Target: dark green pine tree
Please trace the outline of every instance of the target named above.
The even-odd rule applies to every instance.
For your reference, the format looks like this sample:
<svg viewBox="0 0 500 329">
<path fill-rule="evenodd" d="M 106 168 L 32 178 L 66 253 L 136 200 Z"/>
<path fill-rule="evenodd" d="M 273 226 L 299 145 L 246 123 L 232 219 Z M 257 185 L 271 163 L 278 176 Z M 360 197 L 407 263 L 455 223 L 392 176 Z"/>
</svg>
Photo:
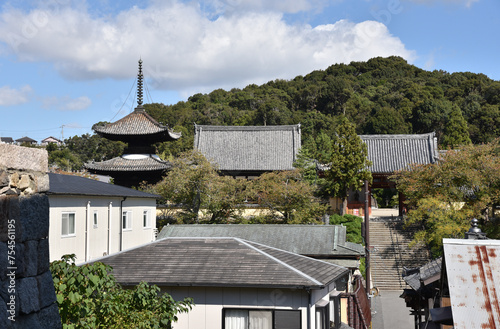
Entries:
<svg viewBox="0 0 500 329">
<path fill-rule="evenodd" d="M 467 122 L 463 116 L 461 109 L 457 105 L 453 105 L 452 109 L 449 116 L 448 121 L 445 127 L 442 143 L 443 147 L 453 149 L 461 145 L 466 145 L 471 144 L 471 140 L 469 134 Z"/>
<path fill-rule="evenodd" d="M 368 153 L 366 144 L 362 140 L 355 132 L 355 126 L 346 117 L 342 116 L 341 121 L 337 128 L 335 136 L 333 136 L 331 145 L 330 168 L 325 173 L 326 184 L 325 189 L 331 196 L 341 198 L 343 205 L 341 211 L 341 215 L 343 215 L 346 205 L 349 189 L 359 191 L 363 187 L 365 180 L 372 181 L 372 176 L 368 168 L 371 164 L 367 157 Z"/>
</svg>

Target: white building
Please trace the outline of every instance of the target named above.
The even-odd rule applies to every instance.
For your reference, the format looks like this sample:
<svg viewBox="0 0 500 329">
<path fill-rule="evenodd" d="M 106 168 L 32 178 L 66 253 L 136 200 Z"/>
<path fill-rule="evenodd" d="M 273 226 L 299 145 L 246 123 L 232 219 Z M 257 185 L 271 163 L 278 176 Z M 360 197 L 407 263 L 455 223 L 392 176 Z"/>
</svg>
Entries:
<svg viewBox="0 0 500 329">
<path fill-rule="evenodd" d="M 156 227 L 156 195 L 82 177 L 49 173 L 50 187 L 49 191 L 50 215 L 49 245 L 50 251 L 50 261 L 59 260 L 64 254 L 75 254 L 77 264 L 150 242 L 155 241 Z"/>
</svg>

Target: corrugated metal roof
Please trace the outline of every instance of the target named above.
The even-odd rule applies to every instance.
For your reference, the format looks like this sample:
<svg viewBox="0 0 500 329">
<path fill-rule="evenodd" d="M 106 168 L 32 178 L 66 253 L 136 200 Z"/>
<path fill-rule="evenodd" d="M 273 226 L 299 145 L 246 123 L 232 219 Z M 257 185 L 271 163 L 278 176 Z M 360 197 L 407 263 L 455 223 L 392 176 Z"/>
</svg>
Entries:
<svg viewBox="0 0 500 329">
<path fill-rule="evenodd" d="M 100 196 L 126 197 L 149 198 L 158 198 L 160 196 L 112 184 L 102 182 L 78 176 L 49 173 L 49 180 L 50 186 L 48 194 L 57 195 L 77 195 Z"/>
<path fill-rule="evenodd" d="M 152 135 L 159 135 L 157 134 L 165 135 L 166 140 L 175 140 L 180 138 L 181 134 L 171 132 L 167 126 L 163 126 L 148 114 L 145 111 L 142 107 L 138 107 L 133 112 L 116 122 L 104 125 L 94 125 L 93 128 L 95 132 L 108 138 L 110 135 L 121 136 L 133 135 L 137 136 Z"/>
<path fill-rule="evenodd" d="M 145 158 L 135 159 L 130 159 L 123 157 L 116 157 L 109 160 L 104 161 L 100 162 L 91 162 L 84 165 L 86 169 L 92 172 L 99 173 L 117 172 L 130 171 L 157 171 L 166 170 L 170 168 L 171 166 L 169 162 L 163 161 L 153 156 L 143 157 Z"/>
<path fill-rule="evenodd" d="M 372 173 L 391 173 L 405 168 L 411 164 L 428 164 L 435 163 L 438 158 L 438 153 L 437 142 L 435 138 L 435 133 L 427 133 L 429 134 L 401 135 L 360 135 L 361 139 L 366 143 L 368 150 L 368 159 L 372 162 L 372 166 L 369 168 Z"/>
<path fill-rule="evenodd" d="M 125 285 L 134 285 L 144 281 L 161 286 L 213 286 L 254 287 L 287 287 L 292 288 L 299 287 L 320 288 L 338 279 L 347 274 L 349 270 L 342 267 L 249 241 L 233 238 L 167 238 L 96 260 L 112 266 L 113 274 L 119 283 Z"/>
<path fill-rule="evenodd" d="M 255 242 L 302 255 L 345 256 L 355 256 L 364 255 L 364 248 L 362 245 L 346 242 L 346 228 L 342 226 L 328 225 L 302 225 L 256 224 L 193 224 L 189 225 L 174 225 L 164 226 L 158 236 L 158 239 L 169 237 L 235 237 Z"/>
<path fill-rule="evenodd" d="M 206 158 L 219 165 L 219 169 L 223 171 L 264 171 L 291 170 L 301 145 L 301 138 L 300 125 L 276 126 L 211 126 L 195 125 L 194 147 L 202 152 Z"/>
<path fill-rule="evenodd" d="M 445 265 L 451 302 L 454 325 L 454 329 L 463 329 L 478 328 L 487 329 L 500 328 L 500 240 L 473 240 L 443 239 Z"/>
</svg>

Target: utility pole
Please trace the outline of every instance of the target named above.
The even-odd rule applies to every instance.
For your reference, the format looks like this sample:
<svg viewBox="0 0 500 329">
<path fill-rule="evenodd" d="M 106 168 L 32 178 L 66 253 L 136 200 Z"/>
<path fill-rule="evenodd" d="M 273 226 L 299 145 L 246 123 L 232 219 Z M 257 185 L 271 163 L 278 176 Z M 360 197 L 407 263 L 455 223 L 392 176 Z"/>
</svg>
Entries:
<svg viewBox="0 0 500 329">
<path fill-rule="evenodd" d="M 364 222 L 365 227 L 364 231 L 365 235 L 365 259 L 366 281 L 366 288 L 369 295 L 370 293 L 370 286 L 371 282 L 370 278 L 371 274 L 370 261 L 370 254 L 369 231 L 369 204 L 370 194 L 369 189 L 368 180 L 365 180 L 365 211 L 364 218 L 365 224 Z"/>
<path fill-rule="evenodd" d="M 65 126 L 66 125 L 63 125 L 59 128 L 61 128 L 61 141 L 64 141 L 64 137 L 63 130 Z"/>
</svg>

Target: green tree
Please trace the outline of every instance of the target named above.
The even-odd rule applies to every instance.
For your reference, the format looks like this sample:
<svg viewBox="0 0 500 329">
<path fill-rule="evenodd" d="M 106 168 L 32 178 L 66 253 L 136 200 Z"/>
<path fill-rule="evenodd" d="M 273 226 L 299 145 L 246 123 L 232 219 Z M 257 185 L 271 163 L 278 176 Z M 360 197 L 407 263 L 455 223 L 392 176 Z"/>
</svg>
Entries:
<svg viewBox="0 0 500 329">
<path fill-rule="evenodd" d="M 409 223 L 420 223 L 424 226 L 422 232 L 416 235 L 416 240 L 428 243 L 436 255 L 440 252 L 441 238 L 462 236 L 465 231 L 470 227 L 469 221 L 474 217 L 480 219 L 483 225 L 488 224 L 494 217 L 496 208 L 500 203 L 500 140 L 497 139 L 490 143 L 481 145 L 467 145 L 455 151 L 448 151 L 437 163 L 428 165 L 414 165 L 407 169 L 398 172 L 391 177 L 396 181 L 398 190 L 405 195 L 408 208 Z"/>
<path fill-rule="evenodd" d="M 181 222 L 189 223 L 193 222 L 198 223 L 201 221 L 220 222 L 229 220 L 231 218 L 238 217 L 244 198 L 242 183 L 238 180 L 234 180 L 219 175 L 216 167 L 209 162 L 199 151 L 194 151 L 183 152 L 180 157 L 171 161 L 172 168 L 168 173 L 160 182 L 153 186 L 146 186 L 145 189 L 162 196 L 162 202 L 166 204 L 172 204 L 181 207 L 181 211 L 179 215 Z"/>
<path fill-rule="evenodd" d="M 325 173 L 325 183 L 324 190 L 331 196 L 337 197 L 341 199 L 343 203 L 341 211 L 341 215 L 343 215 L 348 195 L 350 189 L 356 190 L 360 191 L 366 180 L 371 183 L 372 179 L 371 173 L 367 168 L 372 164 L 367 158 L 368 151 L 366 145 L 356 133 L 354 125 L 349 122 L 347 118 L 342 117 L 336 133 L 332 138 L 330 159 L 328 163 L 329 168 Z"/>
<path fill-rule="evenodd" d="M 267 222 L 275 222 L 287 224 L 294 223 L 318 223 L 326 212 L 326 205 L 322 204 L 314 195 L 314 187 L 304 180 L 299 170 L 292 171 L 272 172 L 263 174 L 252 182 L 252 188 L 254 197 L 258 200 L 258 204 L 270 210 L 276 215 L 270 215 Z"/>
<path fill-rule="evenodd" d="M 112 274 L 112 267 L 99 262 L 78 266 L 74 265 L 75 255 L 64 255 L 60 261 L 51 262 L 50 269 L 53 277 L 56 296 L 62 323 L 64 328 L 171 328 L 172 323 L 177 321 L 177 314 L 190 311 L 193 299 L 187 298 L 182 301 L 176 301 L 169 295 L 160 293 L 160 289 L 156 286 L 142 282 L 133 289 L 122 289 Z"/>
<path fill-rule="evenodd" d="M 442 139 L 442 144 L 444 148 L 449 148 L 453 149 L 459 146 L 471 144 L 471 140 L 470 140 L 467 122 L 464 118 L 460 109 L 457 105 L 453 105 L 451 112 L 449 116 L 448 122 L 445 128 L 444 135 Z"/>
</svg>

